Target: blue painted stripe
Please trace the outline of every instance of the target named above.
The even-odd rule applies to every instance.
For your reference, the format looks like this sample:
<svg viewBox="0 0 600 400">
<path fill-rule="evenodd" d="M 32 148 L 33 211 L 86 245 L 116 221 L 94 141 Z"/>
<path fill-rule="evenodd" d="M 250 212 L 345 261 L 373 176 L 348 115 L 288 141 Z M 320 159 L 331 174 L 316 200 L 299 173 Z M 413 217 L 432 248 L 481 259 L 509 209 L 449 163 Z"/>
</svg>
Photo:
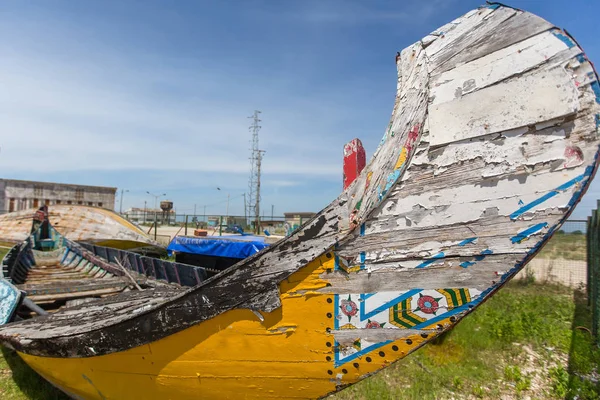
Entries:
<svg viewBox="0 0 600 400">
<path fill-rule="evenodd" d="M 70 252 L 70 249 L 67 248 L 60 262 L 60 264 L 63 264 L 63 266 L 66 259 Z"/>
<path fill-rule="evenodd" d="M 581 53 L 576 56 L 576 59 L 581 63 L 587 62 L 583 53 Z"/>
<path fill-rule="evenodd" d="M 367 347 L 341 360 L 339 358 L 339 351 L 337 350 L 339 346 L 337 342 L 335 342 L 336 347 L 335 354 L 335 360 L 334 364 L 336 368 L 359 357 L 365 354 L 382 347 L 392 342 L 392 340 L 387 340 Z"/>
<path fill-rule="evenodd" d="M 465 261 L 460 264 L 461 267 L 466 268 L 475 264 L 475 262 Z"/>
<path fill-rule="evenodd" d="M 575 204 L 580 198 L 583 192 L 584 188 L 583 184 L 578 190 L 574 192 L 568 204 L 568 208 L 572 208 Z M 585 173 L 583 173 L 588 177 L 592 175 L 594 169 L 594 165 L 592 165 L 587 167 Z M 594 159 L 596 160 L 597 156 L 597 154 Z"/>
<path fill-rule="evenodd" d="M 377 293 L 368 293 L 366 294 L 361 294 L 360 298 L 364 301 L 365 300 L 375 295 Z"/>
<path fill-rule="evenodd" d="M 365 312 L 366 304 L 365 306 L 365 301 L 360 302 L 360 322 L 364 321 L 381 312 L 387 310 L 394 305 L 410 297 L 419 293 L 423 289 L 413 289 L 391 300 L 368 312 Z M 364 300 L 363 294 L 361 297 Z"/>
<path fill-rule="evenodd" d="M 394 171 L 388 175 L 387 181 L 386 185 L 384 189 L 384 196 L 393 185 L 396 182 L 400 175 L 402 168 L 399 169 Z"/>
<path fill-rule="evenodd" d="M 584 173 L 576 177 L 554 189 L 543 196 L 525 205 L 514 212 L 510 215 L 511 221 L 516 219 L 523 214 L 536 206 L 546 201 L 572 186 L 580 182 L 588 176 L 589 176 L 588 172 L 589 166 Z"/>
<path fill-rule="evenodd" d="M 336 254 L 334 257 L 334 271 L 340 269 L 339 262 L 339 258 Z"/>
<path fill-rule="evenodd" d="M 591 84 L 591 87 L 595 95 L 596 101 L 598 103 L 600 103 L 600 85 L 598 81 L 596 81 Z"/>
<path fill-rule="evenodd" d="M 360 225 L 360 236 L 364 236 L 365 234 L 365 223 L 364 223 Z"/>
<path fill-rule="evenodd" d="M 471 237 L 473 238 L 468 238 L 462 241 L 457 245 L 459 246 L 466 246 L 464 245 L 472 243 L 478 238 L 476 237 Z"/>
<path fill-rule="evenodd" d="M 498 8 L 499 8 L 500 5 L 497 3 L 489 3 L 491 4 L 487 4 L 486 7 L 490 9 L 494 10 Z"/>
<path fill-rule="evenodd" d="M 543 223 L 539 223 L 528 228 L 518 233 L 515 236 L 511 237 L 511 241 L 514 245 L 514 243 L 519 243 L 530 236 L 540 231 L 549 224 L 545 222 Z"/>
<path fill-rule="evenodd" d="M 340 310 L 339 301 L 339 294 L 334 294 L 334 310 L 333 314 L 334 318 L 334 328 L 335 330 L 339 329 L 339 320 L 338 318 Z"/>
<path fill-rule="evenodd" d="M 492 254 L 493 254 L 493 251 L 490 249 L 485 249 L 478 255 L 474 257 L 476 261 L 480 261 L 484 260 L 487 255 Z"/>
<path fill-rule="evenodd" d="M 445 313 L 439 315 L 433 318 L 421 323 L 416 325 L 412 328 L 410 329 L 422 329 L 432 324 L 447 318 L 455 314 L 459 313 L 468 309 L 468 305 L 474 303 L 472 302 L 471 302 L 455 308 Z"/>
<path fill-rule="evenodd" d="M 366 256 L 365 252 L 360 252 L 360 269 L 365 269 L 365 264 Z"/>
<path fill-rule="evenodd" d="M 559 30 L 551 30 L 555 37 L 556 37 L 564 43 L 570 48 L 575 47 L 575 42 L 569 38 L 566 34 Z"/>
<path fill-rule="evenodd" d="M 416 268 L 424 268 L 433 263 L 437 260 L 445 257 L 445 253 L 444 252 L 440 252 L 432 257 L 432 258 L 426 260 L 420 264 L 415 267 Z"/>
</svg>

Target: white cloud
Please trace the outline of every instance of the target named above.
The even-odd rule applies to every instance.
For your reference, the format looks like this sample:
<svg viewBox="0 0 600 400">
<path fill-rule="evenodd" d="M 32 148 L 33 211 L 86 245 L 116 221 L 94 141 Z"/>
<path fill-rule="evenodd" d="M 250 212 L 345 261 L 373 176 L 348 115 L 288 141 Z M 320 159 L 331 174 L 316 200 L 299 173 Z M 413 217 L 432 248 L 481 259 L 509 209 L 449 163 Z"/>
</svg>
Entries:
<svg viewBox="0 0 600 400">
<path fill-rule="evenodd" d="M 93 78 L 99 67 L 91 67 L 84 62 L 80 65 L 38 60 L 32 55 L 14 56 L 0 64 L 0 76 L 4 76 L 0 96 L 0 122 L 2 154 L 0 158 L 0 168 L 28 171 L 82 169 L 110 170 L 140 168 L 246 173 L 249 166 L 249 120 L 245 117 L 252 112 L 251 104 L 239 104 L 232 95 L 232 100 L 217 102 L 191 95 L 189 90 L 182 93 L 180 99 L 145 95 L 154 82 L 149 76 L 171 77 L 173 85 L 181 84 L 182 77 L 165 70 L 146 71 L 138 76 L 127 63 L 118 70 L 120 74 L 101 79 Z M 302 132 L 303 124 L 292 121 L 288 127 L 283 120 L 293 112 L 279 105 L 272 105 L 264 115 L 266 128 L 261 132 L 261 147 L 266 149 L 264 172 L 324 175 L 337 174 L 341 160 L 327 155 L 340 153 L 338 141 L 318 132 Z M 226 76 L 205 74 L 201 71 L 188 79 L 198 81 L 221 82 L 223 92 L 232 90 Z M 297 114 L 310 114 L 314 105 L 298 103 L 305 110 L 297 110 Z M 288 95 L 266 86 L 275 98 Z M 336 112 L 327 104 L 328 113 Z"/>
</svg>

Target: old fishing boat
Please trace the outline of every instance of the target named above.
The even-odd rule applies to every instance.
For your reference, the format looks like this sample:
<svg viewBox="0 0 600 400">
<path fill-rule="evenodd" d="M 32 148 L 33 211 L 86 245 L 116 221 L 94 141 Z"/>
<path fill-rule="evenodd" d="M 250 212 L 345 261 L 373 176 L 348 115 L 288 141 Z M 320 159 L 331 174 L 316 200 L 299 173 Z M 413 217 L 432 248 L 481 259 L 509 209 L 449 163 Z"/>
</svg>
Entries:
<svg viewBox="0 0 600 400">
<path fill-rule="evenodd" d="M 600 116 L 600 87 L 591 63 L 569 34 L 533 14 L 493 3 L 474 10 L 435 31 L 397 55 L 398 85 L 391 121 L 373 158 L 340 196 L 290 236 L 187 290 L 167 290 L 157 287 L 134 290 L 66 308 L 52 314 L 9 323 L 0 328 L 0 341 L 16 351 L 33 369 L 74 398 L 94 399 L 289 398 L 319 398 L 363 379 L 412 352 L 459 322 L 523 268 L 566 218 L 585 191 L 597 169 Z M 4 309 L 13 304 L 5 296 Z"/>
<path fill-rule="evenodd" d="M 156 252 L 161 246 L 153 240 L 142 230 L 113 211 L 98 207 L 62 204 L 52 206 L 49 213 L 50 223 L 59 230 L 64 237 L 74 241 L 92 243 L 98 245 L 133 251 L 148 252 Z M 38 209 L 29 209 L 0 215 L 0 242 L 9 243 L 19 243 L 30 237 L 31 221 Z"/>
<path fill-rule="evenodd" d="M 197 285 L 218 271 L 208 268 L 202 268 L 153 258 L 134 253 L 87 243 L 78 243 L 63 236 L 49 223 L 48 206 L 44 206 L 34 215 L 30 236 L 20 244 L 12 248 L 2 261 L 0 273 L 0 303 L 11 307 L 2 309 L 3 313 L 0 319 L 0 324 L 6 323 L 10 320 L 23 320 L 36 315 L 47 315 L 52 312 L 96 299 L 108 297 L 132 290 L 156 289 L 174 292 L 183 288 Z"/>
</svg>

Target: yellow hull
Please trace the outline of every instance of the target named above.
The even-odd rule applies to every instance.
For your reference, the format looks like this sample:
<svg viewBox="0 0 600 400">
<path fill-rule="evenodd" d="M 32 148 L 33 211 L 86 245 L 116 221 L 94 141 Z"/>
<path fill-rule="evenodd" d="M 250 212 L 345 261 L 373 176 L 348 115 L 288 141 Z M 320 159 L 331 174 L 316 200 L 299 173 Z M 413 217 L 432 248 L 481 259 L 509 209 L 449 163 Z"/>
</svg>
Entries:
<svg viewBox="0 0 600 400">
<path fill-rule="evenodd" d="M 262 314 L 263 322 L 250 310 L 231 310 L 214 318 L 152 343 L 125 351 L 90 358 L 56 358 L 40 357 L 19 353 L 27 363 L 49 381 L 75 398 L 92 399 L 219 399 L 318 398 L 336 390 L 337 386 L 353 383 L 403 357 L 426 340 L 417 335 L 392 342 L 339 367 L 334 366 L 334 337 L 327 331 L 334 328 L 334 295 L 315 291 L 327 286 L 327 282 L 318 276 L 334 267 L 333 259 L 324 256 L 307 265 L 281 284 L 282 307 L 268 314 Z"/>
</svg>

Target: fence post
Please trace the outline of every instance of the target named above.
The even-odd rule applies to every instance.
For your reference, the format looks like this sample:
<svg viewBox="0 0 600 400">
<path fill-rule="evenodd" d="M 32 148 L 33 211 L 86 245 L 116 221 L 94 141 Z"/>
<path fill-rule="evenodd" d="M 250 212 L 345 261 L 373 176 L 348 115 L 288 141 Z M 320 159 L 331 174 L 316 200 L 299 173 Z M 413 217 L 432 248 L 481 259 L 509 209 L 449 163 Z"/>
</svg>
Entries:
<svg viewBox="0 0 600 400">
<path fill-rule="evenodd" d="M 597 342 L 600 325 L 600 290 L 599 286 L 600 272 L 600 200 L 598 206 L 598 208 L 593 211 L 593 247 L 594 255 L 593 260 L 592 279 L 593 283 L 592 288 L 592 310 L 593 315 L 592 322 L 593 322 L 592 331 Z"/>
<path fill-rule="evenodd" d="M 187 233 L 188 227 L 188 216 L 186 213 L 185 218 L 185 228 L 184 235 L 187 236 L 188 232 Z"/>
<path fill-rule="evenodd" d="M 592 320 L 592 334 L 597 343 L 598 334 L 600 326 L 600 290 L 599 286 L 600 270 L 600 220 L 600 201 L 598 201 L 598 208 L 593 210 L 590 220 L 589 232 L 587 234 L 589 251 L 588 270 L 588 303 L 591 308 Z"/>
<path fill-rule="evenodd" d="M 157 236 L 157 216 L 155 211 L 154 216 L 154 239 L 156 242 Z"/>
<path fill-rule="evenodd" d="M 592 260 L 592 232 L 593 228 L 592 223 L 592 216 L 588 216 L 586 226 L 586 286 L 586 290 L 588 307 L 591 306 L 591 293 L 590 286 L 592 279 L 591 280 Z"/>
</svg>

